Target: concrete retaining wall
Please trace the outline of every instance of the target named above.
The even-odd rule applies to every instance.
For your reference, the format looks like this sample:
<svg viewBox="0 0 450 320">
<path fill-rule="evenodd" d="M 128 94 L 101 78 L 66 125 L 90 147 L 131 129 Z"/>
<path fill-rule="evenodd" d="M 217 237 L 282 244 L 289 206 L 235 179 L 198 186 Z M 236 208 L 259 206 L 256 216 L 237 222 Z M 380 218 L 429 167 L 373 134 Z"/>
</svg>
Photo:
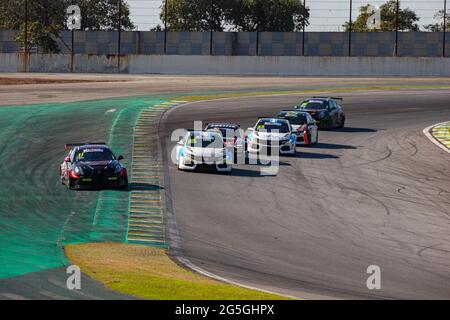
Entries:
<svg viewBox="0 0 450 320">
<path fill-rule="evenodd" d="M 349 56 L 349 34 L 345 32 L 306 32 L 304 40 L 302 32 L 212 32 L 212 55 L 267 56 L 299 56 L 303 55 L 310 56 Z M 398 56 L 426 57 L 439 57 L 443 55 L 443 32 L 400 32 L 398 40 Z M 351 56 L 394 56 L 396 36 L 395 32 L 376 32 L 360 33 L 354 32 L 352 36 Z M 112 31 L 74 31 L 74 53 L 79 54 L 113 55 L 118 53 L 118 32 Z M 167 32 L 167 55 L 210 55 L 210 48 L 211 34 L 207 32 Z M 136 31 L 123 31 L 121 38 L 121 53 L 141 55 L 164 54 L 164 32 Z M 16 40 L 18 31 L 10 30 L 0 30 L 0 53 L 15 53 L 21 51 Z M 69 54 L 71 50 L 72 35 L 70 31 L 62 31 L 57 40 L 61 54 Z M 450 53 L 450 37 L 446 37 L 446 43 L 447 53 Z M 34 53 L 43 53 L 42 48 L 33 48 Z"/>
<path fill-rule="evenodd" d="M 134 74 L 181 74 L 204 75 L 268 75 L 287 76 L 291 75 L 308 76 L 450 76 L 450 58 L 376 57 L 321 57 L 267 56 L 233 56 L 155 55 L 129 55 L 121 57 L 120 72 Z M 37 54 L 31 54 L 25 69 L 23 55 L 19 54 L 0 54 L 0 72 L 20 72 L 24 71 L 37 72 L 70 72 L 70 55 L 62 54 L 53 55 Z M 90 73 L 117 73 L 118 65 L 117 56 L 103 55 L 75 55 L 74 71 Z"/>
</svg>

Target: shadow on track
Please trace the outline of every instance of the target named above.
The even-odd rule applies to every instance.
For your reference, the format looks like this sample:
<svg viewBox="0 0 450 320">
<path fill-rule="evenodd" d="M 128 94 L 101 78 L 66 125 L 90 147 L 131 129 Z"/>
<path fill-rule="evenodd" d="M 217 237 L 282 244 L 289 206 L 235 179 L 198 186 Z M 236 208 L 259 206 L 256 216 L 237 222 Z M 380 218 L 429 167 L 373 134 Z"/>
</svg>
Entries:
<svg viewBox="0 0 450 320">
<path fill-rule="evenodd" d="M 132 191 L 151 190 L 149 191 L 163 190 L 164 188 L 158 185 L 143 183 L 130 183 L 129 186 L 128 190 L 126 189 L 121 190 L 129 192 Z"/>
<path fill-rule="evenodd" d="M 255 170 L 237 169 L 233 169 L 231 176 L 238 177 L 242 177 L 261 178 L 275 176 L 276 174 L 269 175 L 267 174 L 261 174 L 263 173 L 259 170 Z"/>
<path fill-rule="evenodd" d="M 333 132 L 337 132 L 352 133 L 374 133 L 378 131 L 379 130 L 369 128 L 365 128 L 347 127 L 343 127 L 345 128 L 340 128 L 333 130 Z"/>
<path fill-rule="evenodd" d="M 262 162 L 261 160 L 252 158 L 253 159 L 246 159 L 245 165 L 248 166 L 259 166 L 263 167 L 266 166 L 270 166 L 270 163 L 266 162 L 270 160 L 266 159 L 265 158 Z M 278 165 L 281 166 L 290 166 L 292 165 L 286 162 L 280 161 L 279 161 Z M 280 156 L 280 158 L 282 157 L 284 156 Z M 243 165 L 245 164 L 240 164 Z"/>
<path fill-rule="evenodd" d="M 353 149 L 353 150 L 358 148 L 350 145 L 334 144 L 322 143 L 318 143 L 318 144 L 307 146 L 308 149 L 320 149 L 331 150 L 346 149 L 348 150 Z"/>
<path fill-rule="evenodd" d="M 339 157 L 335 155 L 328 154 L 312 153 L 301 151 L 302 152 L 298 152 L 295 158 L 302 159 L 338 159 Z"/>
</svg>

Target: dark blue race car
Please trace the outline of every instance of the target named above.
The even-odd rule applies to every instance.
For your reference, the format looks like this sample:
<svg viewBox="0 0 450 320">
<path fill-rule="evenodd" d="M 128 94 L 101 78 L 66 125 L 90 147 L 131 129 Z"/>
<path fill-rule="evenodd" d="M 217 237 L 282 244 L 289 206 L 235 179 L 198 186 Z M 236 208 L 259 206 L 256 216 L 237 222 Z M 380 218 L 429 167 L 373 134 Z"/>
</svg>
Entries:
<svg viewBox="0 0 450 320">
<path fill-rule="evenodd" d="M 122 166 L 120 162 L 123 158 L 122 156 L 116 157 L 106 144 L 102 143 L 84 143 L 80 144 L 66 144 L 66 150 L 70 149 L 69 153 L 60 167 L 60 177 L 62 184 L 67 185 L 69 189 L 82 189 L 105 188 L 128 188 L 128 178 L 126 168 Z"/>
<path fill-rule="evenodd" d="M 313 117 L 317 124 L 320 129 L 328 130 L 334 128 L 343 128 L 345 124 L 346 118 L 345 114 L 341 106 L 338 102 L 344 100 L 341 98 L 323 97 L 312 97 L 314 98 L 309 98 L 304 101 L 298 106 L 294 107 L 297 109 L 302 111 L 307 112 Z"/>
</svg>

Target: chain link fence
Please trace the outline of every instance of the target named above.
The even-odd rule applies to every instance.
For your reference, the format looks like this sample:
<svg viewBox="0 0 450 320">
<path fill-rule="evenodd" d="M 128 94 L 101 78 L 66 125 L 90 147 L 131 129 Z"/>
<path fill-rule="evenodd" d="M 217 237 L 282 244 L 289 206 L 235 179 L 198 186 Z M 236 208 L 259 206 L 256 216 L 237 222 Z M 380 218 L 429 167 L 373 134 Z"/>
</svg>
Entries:
<svg viewBox="0 0 450 320">
<path fill-rule="evenodd" d="M 49 53 L 107 55 L 117 55 L 119 65 L 121 55 L 139 54 L 210 55 L 315 56 L 392 56 L 447 57 L 450 49 L 448 33 L 450 29 L 447 0 L 278 0 L 65 0 L 3 0 L 0 4 L 0 53 Z M 81 10 L 68 10 L 70 5 L 76 5 Z M 79 28 L 68 30 L 79 22 Z"/>
</svg>

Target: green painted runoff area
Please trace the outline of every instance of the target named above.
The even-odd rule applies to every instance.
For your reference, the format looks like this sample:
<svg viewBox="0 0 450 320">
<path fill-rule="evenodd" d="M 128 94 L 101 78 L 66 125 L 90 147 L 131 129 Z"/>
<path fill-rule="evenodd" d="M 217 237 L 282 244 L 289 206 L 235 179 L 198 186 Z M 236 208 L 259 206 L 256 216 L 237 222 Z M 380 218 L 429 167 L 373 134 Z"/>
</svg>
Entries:
<svg viewBox="0 0 450 320">
<path fill-rule="evenodd" d="M 115 153 L 125 156 L 124 165 L 130 167 L 134 127 L 139 114 L 143 109 L 168 101 L 160 98 L 125 98 L 83 102 L 25 106 L 0 107 L 0 190 L 0 279 L 62 266 L 68 263 L 63 251 L 63 245 L 69 243 L 81 243 L 97 241 L 125 241 L 127 225 L 129 192 L 125 191 L 70 191 L 59 182 L 59 167 L 67 153 L 64 149 L 65 143 L 90 142 L 108 142 Z"/>
</svg>

